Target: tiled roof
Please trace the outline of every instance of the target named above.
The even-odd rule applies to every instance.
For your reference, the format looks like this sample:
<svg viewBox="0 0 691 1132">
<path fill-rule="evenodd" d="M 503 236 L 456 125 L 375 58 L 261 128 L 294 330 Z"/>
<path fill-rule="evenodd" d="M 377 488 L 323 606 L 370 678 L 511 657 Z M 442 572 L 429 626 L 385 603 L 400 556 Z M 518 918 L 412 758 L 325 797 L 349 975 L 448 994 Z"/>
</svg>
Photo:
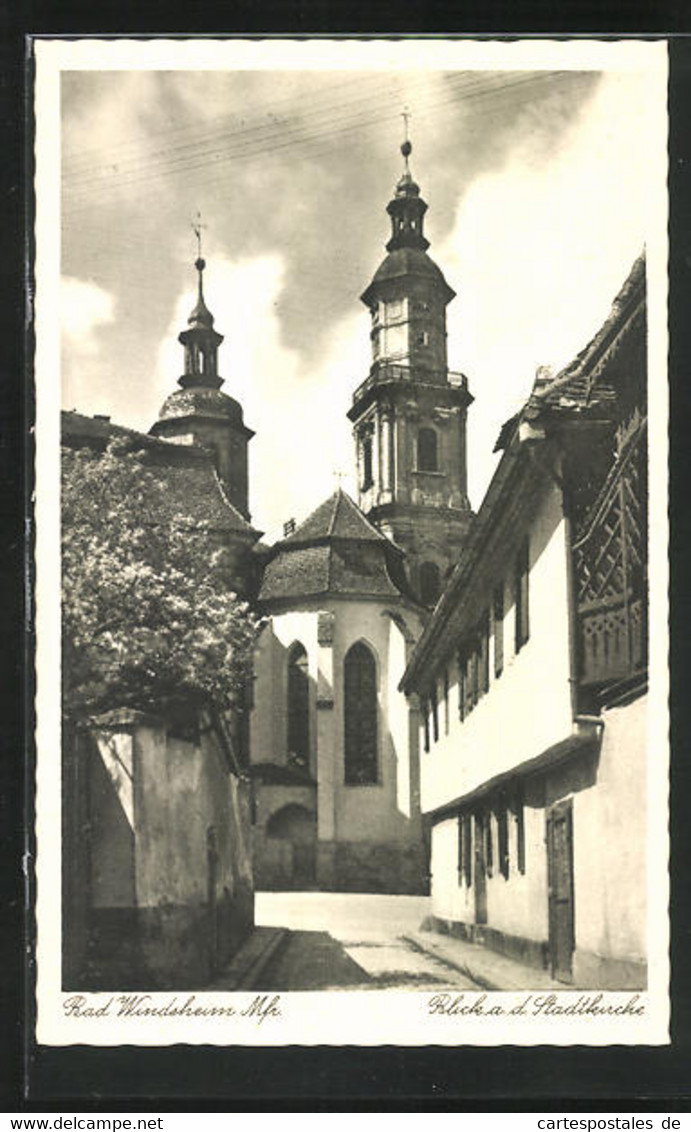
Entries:
<svg viewBox="0 0 691 1132">
<path fill-rule="evenodd" d="M 338 489 L 312 512 L 280 545 L 285 546 L 293 546 L 328 538 L 353 539 L 361 541 L 387 541 L 381 533 L 373 526 L 354 502 L 342 489 Z"/>
<path fill-rule="evenodd" d="M 299 595 L 308 596 L 327 592 L 329 588 L 329 567 L 331 548 L 327 545 L 321 546 L 296 548 L 292 551 L 281 552 L 266 564 L 259 593 L 259 600 L 268 600 Z"/>
<path fill-rule="evenodd" d="M 90 418 L 74 412 L 63 412 L 62 417 L 62 443 L 68 447 L 75 448 L 86 446 L 103 449 L 110 440 L 116 438 L 130 440 L 135 448 L 146 452 L 146 470 L 166 488 L 151 503 L 151 510 L 141 521 L 153 523 L 174 517 L 188 517 L 196 522 L 202 521 L 219 530 L 240 533 L 256 538 L 258 534 L 227 498 L 217 474 L 211 456 L 198 447 L 177 444 L 113 424 L 106 418 Z"/>
<path fill-rule="evenodd" d="M 374 527 L 345 492 L 339 489 L 313 512 L 293 533 L 275 546 L 265 568 L 258 600 L 265 602 L 331 594 L 346 596 L 390 597 L 409 596 L 402 567 L 401 551 Z"/>
</svg>

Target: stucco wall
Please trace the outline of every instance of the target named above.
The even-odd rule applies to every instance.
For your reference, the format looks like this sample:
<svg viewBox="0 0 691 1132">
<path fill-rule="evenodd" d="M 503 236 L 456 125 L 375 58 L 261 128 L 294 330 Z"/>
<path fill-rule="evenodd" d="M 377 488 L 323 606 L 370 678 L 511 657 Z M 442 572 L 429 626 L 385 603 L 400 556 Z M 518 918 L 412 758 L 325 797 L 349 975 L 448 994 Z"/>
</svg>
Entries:
<svg viewBox="0 0 691 1132">
<path fill-rule="evenodd" d="M 505 878 L 497 868 L 496 826 L 494 828 L 494 875 L 486 877 L 488 926 L 509 935 L 537 941 L 547 941 L 548 932 L 544 809 L 527 805 L 524 809 L 525 873 L 519 872 L 517 865 L 517 827 L 514 818 L 509 816 L 509 877 Z M 475 890 L 458 877 L 458 827 L 456 818 L 450 818 L 432 826 L 432 906 L 434 915 L 444 920 L 474 925 L 476 921 Z"/>
<path fill-rule="evenodd" d="M 604 727 L 596 788 L 577 796 L 574 805 L 574 871 L 577 896 L 575 928 L 576 946 L 575 965 L 597 966 L 598 957 L 616 960 L 623 964 L 640 964 L 645 962 L 647 921 L 646 912 L 646 724 L 647 696 L 642 696 L 631 704 L 603 711 Z"/>
<path fill-rule="evenodd" d="M 420 753 L 422 808 L 427 812 L 467 793 L 497 775 L 537 755 L 572 732 L 570 677 L 566 528 L 556 487 L 545 496 L 530 531 L 529 548 L 530 560 L 529 595 L 530 637 L 516 655 L 514 644 L 515 609 L 510 584 L 511 559 L 507 554 L 504 620 L 504 668 L 499 678 L 494 677 L 493 641 L 490 642 L 490 688 L 462 723 L 458 715 L 458 671 L 454 657 L 449 658 L 449 729 L 447 735 L 440 707 L 440 734 L 428 753 Z M 478 616 L 484 604 L 491 606 L 491 588 L 478 608 Z"/>
<path fill-rule="evenodd" d="M 253 924 L 253 887 L 251 857 L 248 784 L 231 774 L 213 735 L 206 732 L 197 744 L 172 737 L 163 724 L 134 722 L 127 728 L 100 732 L 91 758 L 101 759 L 101 750 L 115 749 L 129 754 L 132 777 L 130 801 L 132 806 L 133 883 L 130 901 L 124 902 L 119 888 L 108 901 L 102 890 L 90 913 L 92 939 L 91 968 L 82 975 L 96 989 L 109 987 L 174 987 L 205 984 L 215 968 L 232 954 Z M 96 831 L 95 863 L 118 850 L 111 823 Z M 122 805 L 122 788 L 109 774 L 112 805 Z"/>
<path fill-rule="evenodd" d="M 549 898 L 547 864 L 546 821 L 552 804 L 571 798 L 572 814 L 574 938 L 573 979 L 576 986 L 614 988 L 639 987 L 645 985 L 646 931 L 646 845 L 645 816 L 646 766 L 646 697 L 641 698 L 628 705 L 604 711 L 602 743 L 585 748 L 552 769 L 531 777 L 524 785 L 525 874 L 517 870 L 516 822 L 509 817 L 509 875 L 506 879 L 497 868 L 496 826 L 494 826 L 494 875 L 487 877 L 487 927 L 508 937 L 547 943 L 549 938 Z M 475 925 L 475 890 L 458 877 L 458 827 L 456 817 L 448 817 L 432 827 L 432 913 L 446 925 Z"/>
</svg>

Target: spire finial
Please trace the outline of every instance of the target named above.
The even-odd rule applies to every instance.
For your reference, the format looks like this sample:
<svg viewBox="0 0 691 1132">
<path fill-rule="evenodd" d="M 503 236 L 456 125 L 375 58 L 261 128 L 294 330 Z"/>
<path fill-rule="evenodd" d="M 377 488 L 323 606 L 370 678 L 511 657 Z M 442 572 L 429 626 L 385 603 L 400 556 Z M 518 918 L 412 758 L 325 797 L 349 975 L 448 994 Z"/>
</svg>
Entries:
<svg viewBox="0 0 691 1132">
<path fill-rule="evenodd" d="M 196 218 L 192 221 L 191 226 L 197 241 L 197 258 L 195 262 L 195 266 L 199 273 L 199 286 L 201 295 L 201 287 L 202 273 L 206 265 L 202 255 L 202 230 L 207 226 L 202 221 L 201 211 L 197 210 Z"/>
<path fill-rule="evenodd" d="M 409 157 L 412 150 L 412 144 L 409 139 L 409 129 L 408 131 L 409 119 L 413 116 L 406 105 L 401 115 L 404 121 L 404 140 L 401 146 L 401 152 L 404 158 L 405 164 L 405 173 L 409 176 Z"/>
<path fill-rule="evenodd" d="M 196 218 L 192 221 L 191 226 L 196 238 L 197 244 L 197 252 L 198 258 L 202 258 L 202 230 L 207 227 L 202 221 L 201 211 L 197 209 Z"/>
</svg>

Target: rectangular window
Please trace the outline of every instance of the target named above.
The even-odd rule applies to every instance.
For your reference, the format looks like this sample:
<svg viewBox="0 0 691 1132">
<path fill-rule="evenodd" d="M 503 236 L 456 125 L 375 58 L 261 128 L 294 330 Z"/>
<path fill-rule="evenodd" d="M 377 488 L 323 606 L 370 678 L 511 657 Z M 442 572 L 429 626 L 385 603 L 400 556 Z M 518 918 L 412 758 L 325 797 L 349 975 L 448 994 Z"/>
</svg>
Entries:
<svg viewBox="0 0 691 1132">
<path fill-rule="evenodd" d="M 525 539 L 516 557 L 515 564 L 515 649 L 517 653 L 529 638 L 529 598 L 528 589 L 529 567 L 529 550 L 527 541 Z"/>
<path fill-rule="evenodd" d="M 427 701 L 423 701 L 422 706 L 424 737 L 424 750 L 427 754 L 430 749 L 430 730 L 429 705 Z"/>
<path fill-rule="evenodd" d="M 444 712 L 444 725 L 445 735 L 449 734 L 449 674 L 448 667 L 444 669 L 443 676 L 443 690 Z"/>
<path fill-rule="evenodd" d="M 504 639 L 504 589 L 503 582 L 495 588 L 493 598 L 493 624 L 494 646 L 494 674 L 497 679 L 503 671 Z"/>
<path fill-rule="evenodd" d="M 458 884 L 461 885 L 464 879 L 465 844 L 465 823 L 463 815 L 459 814 L 457 818 L 457 862 Z"/>
<path fill-rule="evenodd" d="M 498 867 L 501 874 L 506 880 L 509 876 L 509 851 L 508 828 L 508 818 L 506 805 L 502 802 L 499 806 L 496 812 L 498 849 Z"/>
</svg>

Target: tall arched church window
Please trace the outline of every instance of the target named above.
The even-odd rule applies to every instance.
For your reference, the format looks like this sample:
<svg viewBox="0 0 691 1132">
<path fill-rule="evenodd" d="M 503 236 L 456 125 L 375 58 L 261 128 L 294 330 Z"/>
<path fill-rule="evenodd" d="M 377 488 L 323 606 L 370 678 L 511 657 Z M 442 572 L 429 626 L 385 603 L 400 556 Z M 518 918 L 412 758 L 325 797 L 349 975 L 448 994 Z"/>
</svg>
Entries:
<svg viewBox="0 0 691 1132">
<path fill-rule="evenodd" d="M 430 606 L 435 604 L 438 599 L 441 589 L 441 580 L 439 567 L 433 562 L 425 562 L 421 564 L 419 574 L 419 586 L 420 598 L 423 604 Z"/>
<path fill-rule="evenodd" d="M 287 760 L 288 764 L 309 770 L 309 682 L 307 653 L 301 643 L 297 642 L 291 646 L 288 657 L 287 714 L 288 727 L 287 732 Z"/>
<path fill-rule="evenodd" d="M 421 428 L 418 433 L 417 446 L 417 468 L 421 471 L 438 471 L 438 454 L 437 435 L 434 429 L 428 428 Z"/>
<path fill-rule="evenodd" d="M 363 642 L 358 642 L 347 652 L 344 663 L 345 773 L 345 784 L 358 785 L 375 784 L 378 780 L 378 726 L 377 675 L 375 659 L 370 649 Z"/>
</svg>

